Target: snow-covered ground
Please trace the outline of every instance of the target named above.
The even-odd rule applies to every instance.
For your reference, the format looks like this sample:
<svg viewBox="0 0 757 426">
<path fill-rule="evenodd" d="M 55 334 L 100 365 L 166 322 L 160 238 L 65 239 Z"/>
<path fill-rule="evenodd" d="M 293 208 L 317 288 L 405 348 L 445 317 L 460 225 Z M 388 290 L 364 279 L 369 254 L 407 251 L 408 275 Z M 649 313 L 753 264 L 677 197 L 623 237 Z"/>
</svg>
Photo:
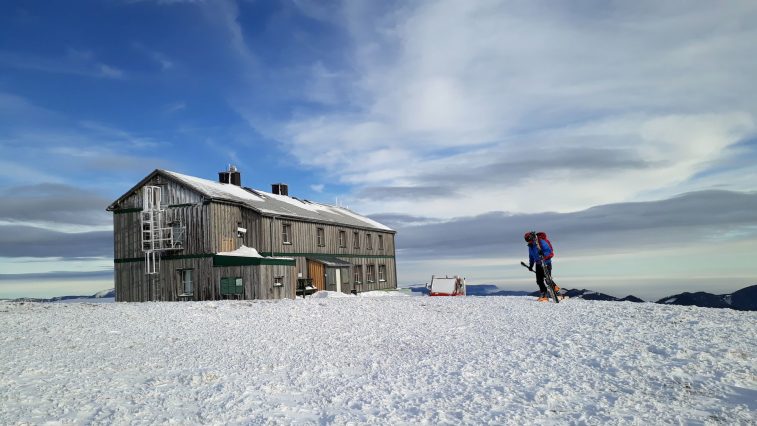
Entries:
<svg viewBox="0 0 757 426">
<path fill-rule="evenodd" d="M 657 424 L 670 423 L 757 424 L 757 313 L 678 306 L 572 300 L 558 305 L 535 302 L 529 297 L 316 297 L 305 300 L 179 303 L 88 304 L 0 303 L 0 424 L 63 422 L 110 424 L 198 423 L 227 424 L 291 423 L 306 424 L 370 423 L 375 424 Z"/>
</svg>

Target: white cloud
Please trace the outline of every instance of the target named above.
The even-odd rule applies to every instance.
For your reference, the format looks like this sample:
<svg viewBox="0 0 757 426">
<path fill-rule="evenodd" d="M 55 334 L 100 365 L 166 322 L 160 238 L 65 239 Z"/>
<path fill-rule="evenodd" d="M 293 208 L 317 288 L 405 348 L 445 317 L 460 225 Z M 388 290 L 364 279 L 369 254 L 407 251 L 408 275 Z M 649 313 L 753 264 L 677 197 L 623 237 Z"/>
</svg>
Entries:
<svg viewBox="0 0 757 426">
<path fill-rule="evenodd" d="M 338 29 L 349 38 L 340 43 L 342 61 L 326 61 L 334 47 L 312 43 L 312 50 L 324 50 L 323 60 L 265 71 L 239 19 L 240 9 L 234 2 L 222 2 L 220 7 L 207 10 L 208 20 L 218 28 L 245 75 L 229 96 L 231 105 L 261 134 L 281 142 L 301 163 L 355 189 L 345 202 L 365 213 L 388 212 L 447 217 L 494 211 L 573 211 L 600 204 L 675 195 L 693 179 L 728 159 L 737 144 L 755 135 L 757 88 L 750 77 L 757 73 L 757 49 L 751 41 L 757 38 L 757 7 L 752 1 L 730 2 L 727 6 L 701 1 L 682 7 L 656 2 L 611 3 L 595 7 L 553 2 L 419 2 L 379 11 L 383 4 L 346 1 L 336 6 L 301 0 L 293 4 L 302 15 Z M 698 180 L 697 190 L 716 187 L 740 190 L 754 189 L 744 170 L 720 183 L 715 175 Z M 434 188 L 435 197 L 425 197 L 422 204 L 403 195 L 420 188 Z M 290 117 L 270 116 L 270 106 L 291 108 Z M 324 105 L 324 109 L 290 107 L 304 100 Z M 381 199 L 371 198 L 372 188 L 383 188 Z M 753 156 L 755 147 L 741 147 Z"/>
<path fill-rule="evenodd" d="M 167 114 L 170 114 L 178 112 L 186 109 L 187 106 L 185 102 L 174 102 L 174 103 L 167 105 L 163 108 L 163 112 Z"/>
<path fill-rule="evenodd" d="M 341 79 L 344 88 L 329 93 L 349 92 L 343 108 L 320 114 L 298 115 L 283 126 L 265 129 L 290 146 L 304 164 L 338 172 L 333 176 L 356 187 L 429 185 L 425 179 L 435 172 L 535 160 L 538 166 L 516 178 L 496 182 L 482 175 L 442 183 L 459 189 L 460 195 L 417 203 L 406 200 L 350 199 L 350 205 L 367 212 L 390 211 L 447 217 L 500 209 L 530 211 L 534 209 L 568 211 L 604 203 L 634 199 L 650 192 L 666 195 L 722 157 L 726 149 L 755 134 L 756 90 L 750 76 L 757 71 L 757 49 L 744 41 L 757 37 L 756 6 L 747 2 L 719 5 L 699 3 L 685 9 L 655 3 L 607 5 L 598 10 L 581 10 L 576 6 L 535 3 L 461 2 L 425 2 L 380 16 L 366 15 L 349 1 L 344 7 L 342 24 L 353 35 L 352 68 L 357 71 Z M 595 167 L 590 156 L 567 167 L 538 167 L 539 157 L 554 165 L 566 149 L 614 149 L 630 155 L 629 161 L 643 163 L 643 167 Z M 332 77 L 313 72 L 310 86 L 333 85 Z M 739 26 L 724 26 L 722 22 L 740 22 Z"/>
<path fill-rule="evenodd" d="M 43 56 L 26 52 L 22 53 L 6 51 L 0 51 L 0 64 L 18 69 L 58 74 L 67 74 L 98 78 L 117 79 L 122 79 L 126 77 L 126 72 L 113 65 L 99 62 L 91 51 L 69 48 L 63 56 Z"/>
<path fill-rule="evenodd" d="M 102 186 L 106 193 L 114 190 L 102 172 L 115 170 L 137 177 L 159 166 L 166 167 L 172 162 L 156 154 L 156 148 L 167 146 L 165 142 L 149 137 L 138 135 L 98 122 L 83 120 L 76 121 L 62 113 L 42 108 L 21 97 L 0 92 L 0 159 L 0 166 L 0 176 L 5 184 L 72 183 L 83 170 L 101 174 L 100 178 L 85 180 L 86 187 Z"/>
</svg>

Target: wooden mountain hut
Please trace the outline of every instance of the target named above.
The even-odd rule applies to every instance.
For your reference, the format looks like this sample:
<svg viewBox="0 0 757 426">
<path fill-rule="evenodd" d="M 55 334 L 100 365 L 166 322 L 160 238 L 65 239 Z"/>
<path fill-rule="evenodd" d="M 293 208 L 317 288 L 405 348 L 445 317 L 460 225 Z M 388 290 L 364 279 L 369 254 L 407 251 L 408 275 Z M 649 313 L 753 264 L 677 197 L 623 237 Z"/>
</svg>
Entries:
<svg viewBox="0 0 757 426">
<path fill-rule="evenodd" d="M 109 206 L 114 218 L 114 257 L 116 302 L 294 298 L 306 283 L 316 289 L 349 293 L 396 288 L 395 231 L 377 222 L 343 207 L 322 204 L 290 196 L 287 184 L 273 184 L 271 192 L 242 187 L 240 172 L 233 167 L 220 173 L 217 182 L 165 170 L 155 170 Z"/>
</svg>

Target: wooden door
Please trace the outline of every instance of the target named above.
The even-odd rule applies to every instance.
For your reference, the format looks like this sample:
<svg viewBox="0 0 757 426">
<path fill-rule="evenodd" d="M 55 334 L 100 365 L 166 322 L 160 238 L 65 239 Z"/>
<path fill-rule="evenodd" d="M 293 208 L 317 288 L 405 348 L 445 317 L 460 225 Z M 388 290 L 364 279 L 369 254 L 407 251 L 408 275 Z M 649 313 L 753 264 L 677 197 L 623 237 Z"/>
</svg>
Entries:
<svg viewBox="0 0 757 426">
<path fill-rule="evenodd" d="M 308 274 L 308 278 L 312 278 L 313 286 L 320 290 L 325 290 L 325 269 L 323 264 L 316 262 L 308 260 L 307 263 Z"/>
</svg>

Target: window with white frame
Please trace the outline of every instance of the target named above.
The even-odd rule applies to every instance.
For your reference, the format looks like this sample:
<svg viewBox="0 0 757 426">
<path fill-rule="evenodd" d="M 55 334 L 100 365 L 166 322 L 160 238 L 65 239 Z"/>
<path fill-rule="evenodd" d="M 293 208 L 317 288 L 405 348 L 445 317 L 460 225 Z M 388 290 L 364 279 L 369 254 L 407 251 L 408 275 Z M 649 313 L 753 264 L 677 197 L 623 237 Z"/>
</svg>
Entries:
<svg viewBox="0 0 757 426">
<path fill-rule="evenodd" d="M 372 250 L 372 235 L 370 234 L 366 234 L 366 249 L 368 250 Z"/>
<path fill-rule="evenodd" d="M 385 282 L 386 280 L 386 265 L 379 265 L 378 268 L 378 278 L 379 282 Z"/>
<path fill-rule="evenodd" d="M 282 224 L 282 243 L 285 244 L 292 244 L 291 235 L 292 237 L 291 230 L 291 224 Z"/>
<path fill-rule="evenodd" d="M 193 295 L 193 269 L 184 269 L 179 271 L 181 279 L 182 291 L 182 295 Z"/>
<path fill-rule="evenodd" d="M 366 269 L 367 269 L 366 273 L 367 277 L 367 283 L 371 283 L 375 282 L 375 265 L 367 265 Z"/>
<path fill-rule="evenodd" d="M 354 284 L 362 284 L 362 265 L 353 265 L 353 270 Z"/>
<path fill-rule="evenodd" d="M 342 230 L 340 230 L 338 235 L 339 237 L 339 247 L 341 248 L 345 248 L 347 243 L 346 240 L 346 232 Z"/>
<path fill-rule="evenodd" d="M 359 232 L 353 232 L 353 248 L 355 249 L 359 249 L 360 247 L 360 237 Z"/>
<path fill-rule="evenodd" d="M 384 250 L 384 242 L 383 235 L 379 235 L 381 234 L 377 235 L 378 241 L 378 249 L 380 250 Z"/>
<path fill-rule="evenodd" d="M 321 247 L 325 246 L 325 233 L 324 228 L 317 228 L 317 245 Z"/>
</svg>

